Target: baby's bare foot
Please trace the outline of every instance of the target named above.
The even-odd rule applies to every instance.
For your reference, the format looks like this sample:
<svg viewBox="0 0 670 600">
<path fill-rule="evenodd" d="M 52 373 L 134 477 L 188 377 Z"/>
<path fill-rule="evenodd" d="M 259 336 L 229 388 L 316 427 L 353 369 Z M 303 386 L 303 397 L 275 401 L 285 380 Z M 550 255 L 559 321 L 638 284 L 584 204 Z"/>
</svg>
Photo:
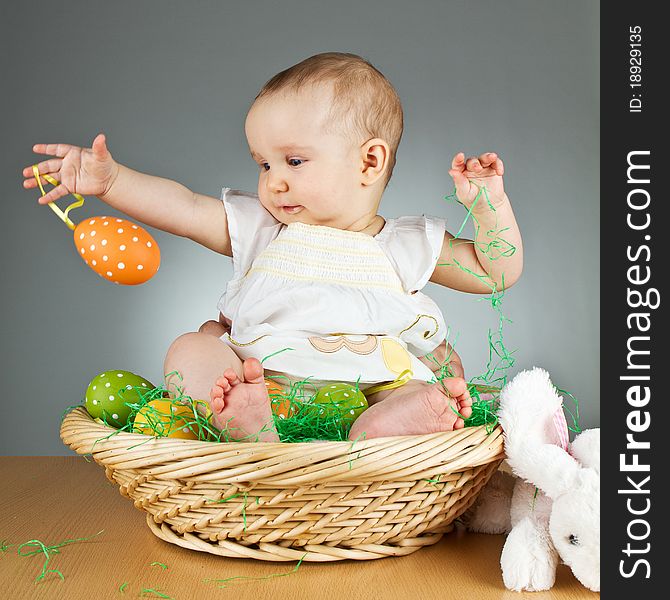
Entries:
<svg viewBox="0 0 670 600">
<path fill-rule="evenodd" d="M 383 400 L 367 409 L 354 423 L 349 434 L 349 440 L 366 439 L 388 436 L 425 434 L 464 428 L 463 418 L 468 418 L 472 412 L 471 406 L 472 402 L 464 379 L 458 377 L 446 378 L 442 381 L 443 387 L 438 384 L 430 384 L 414 380 L 396 390 Z"/>
<path fill-rule="evenodd" d="M 225 430 L 229 437 L 233 439 L 244 439 L 248 441 L 275 442 L 279 440 L 274 427 L 269 398 L 263 375 L 263 369 L 261 363 L 255 358 L 244 360 L 243 367 L 244 380 L 241 380 L 233 369 L 227 369 L 221 377 L 217 379 L 210 392 L 210 407 L 213 413 L 213 424 L 221 430 Z"/>
</svg>

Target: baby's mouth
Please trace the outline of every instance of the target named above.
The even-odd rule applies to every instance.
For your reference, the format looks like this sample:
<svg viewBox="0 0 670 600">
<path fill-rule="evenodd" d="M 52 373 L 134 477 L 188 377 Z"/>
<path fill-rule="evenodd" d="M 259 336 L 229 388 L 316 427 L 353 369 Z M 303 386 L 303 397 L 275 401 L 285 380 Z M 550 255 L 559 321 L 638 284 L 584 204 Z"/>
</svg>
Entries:
<svg viewBox="0 0 670 600">
<path fill-rule="evenodd" d="M 289 206 L 282 206 L 281 209 L 284 212 L 290 214 L 294 214 L 300 212 L 303 208 L 303 206 L 299 205 L 293 205 Z"/>
</svg>

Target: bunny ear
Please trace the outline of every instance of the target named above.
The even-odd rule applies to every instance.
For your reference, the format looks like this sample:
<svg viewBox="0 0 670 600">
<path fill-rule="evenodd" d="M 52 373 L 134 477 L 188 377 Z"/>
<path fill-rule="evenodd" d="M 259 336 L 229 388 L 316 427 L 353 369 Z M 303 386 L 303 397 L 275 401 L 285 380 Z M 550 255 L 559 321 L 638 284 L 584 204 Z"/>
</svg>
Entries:
<svg viewBox="0 0 670 600">
<path fill-rule="evenodd" d="M 531 444 L 554 443 L 558 442 L 554 420 L 554 415 L 561 410 L 562 400 L 551 382 L 548 372 L 536 367 L 530 370 L 519 373 L 502 389 L 500 397 L 500 408 L 498 414 L 501 425 L 509 438 L 520 438 Z"/>
<path fill-rule="evenodd" d="M 596 428 L 583 431 L 574 440 L 570 447 L 571 454 L 585 467 L 594 469 L 599 475 L 600 469 L 600 429 Z"/>
<path fill-rule="evenodd" d="M 551 444 L 527 445 L 522 443 L 515 447 L 506 442 L 507 459 L 515 474 L 537 487 L 549 497 L 555 499 L 570 489 L 574 487 L 581 466 L 569 454 L 557 446 Z"/>
</svg>

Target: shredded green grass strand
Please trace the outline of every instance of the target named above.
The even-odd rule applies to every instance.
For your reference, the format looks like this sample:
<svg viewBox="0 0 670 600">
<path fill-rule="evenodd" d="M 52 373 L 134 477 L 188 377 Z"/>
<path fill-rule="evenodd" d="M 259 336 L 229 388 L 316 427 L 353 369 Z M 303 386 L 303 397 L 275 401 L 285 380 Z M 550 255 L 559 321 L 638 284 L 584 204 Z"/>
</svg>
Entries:
<svg viewBox="0 0 670 600">
<path fill-rule="evenodd" d="M 274 578 L 289 576 L 297 572 L 307 553 L 305 553 L 291 571 L 284 573 L 280 573 L 257 577 L 241 576 L 236 576 L 223 579 L 215 579 L 207 578 L 203 580 L 206 583 L 219 583 L 218 588 L 224 588 L 229 586 L 232 581 L 262 581 Z"/>
<path fill-rule="evenodd" d="M 48 574 L 52 573 L 58 576 L 63 581 L 64 577 L 60 570 L 47 568 L 51 560 L 52 556 L 60 553 L 60 548 L 70 544 L 89 540 L 101 534 L 104 530 L 101 531 L 91 536 L 82 538 L 70 539 L 64 541 L 58 544 L 48 546 L 41 541 L 36 539 L 30 540 L 21 544 L 17 548 L 17 553 L 19 556 L 28 557 L 40 554 L 44 554 L 45 560 L 42 566 L 42 570 L 34 582 L 37 583 L 45 578 Z M 23 551 L 24 548 L 29 548 L 31 547 L 35 549 L 28 551 Z"/>
</svg>

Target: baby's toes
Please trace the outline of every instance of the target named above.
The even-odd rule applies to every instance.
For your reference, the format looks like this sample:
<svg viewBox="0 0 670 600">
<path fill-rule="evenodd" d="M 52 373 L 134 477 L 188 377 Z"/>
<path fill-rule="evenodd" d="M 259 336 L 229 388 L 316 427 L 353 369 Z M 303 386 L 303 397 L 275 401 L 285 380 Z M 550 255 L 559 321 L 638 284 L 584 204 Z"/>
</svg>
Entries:
<svg viewBox="0 0 670 600">
<path fill-rule="evenodd" d="M 471 417 L 472 413 L 471 400 L 469 403 L 465 403 L 462 401 L 458 404 L 460 404 L 459 413 L 464 419 L 469 419 L 467 418 Z"/>
<path fill-rule="evenodd" d="M 224 385 L 231 389 L 226 379 L 222 383 L 220 378 L 211 389 L 210 392 L 210 400 L 209 404 L 212 411 L 217 412 L 222 412 L 224 405 L 224 396 L 225 392 Z"/>
<path fill-rule="evenodd" d="M 472 414 L 472 398 L 466 388 L 466 392 L 458 399 L 459 407 L 459 411 L 463 418 L 465 419 L 469 418 Z"/>
<path fill-rule="evenodd" d="M 224 371 L 223 378 L 225 378 L 230 386 L 234 386 L 243 383 L 238 375 L 232 368 L 229 368 Z M 226 392 L 228 391 L 230 390 L 226 390 Z"/>
<path fill-rule="evenodd" d="M 243 370 L 245 382 L 257 384 L 260 383 L 264 383 L 264 371 L 261 362 L 255 358 L 249 358 L 243 362 Z"/>
<path fill-rule="evenodd" d="M 456 399 L 460 399 L 462 397 L 469 396 L 467 389 L 467 385 L 464 379 L 460 377 L 448 377 L 443 379 L 441 383 L 447 391 L 450 396 Z"/>
<path fill-rule="evenodd" d="M 217 396 L 222 396 L 230 391 L 232 386 L 229 381 L 225 374 L 216 380 L 211 393 Z"/>
<path fill-rule="evenodd" d="M 224 410 L 225 402 L 222 396 L 212 396 L 210 404 L 211 409 L 215 413 L 220 413 Z"/>
</svg>

